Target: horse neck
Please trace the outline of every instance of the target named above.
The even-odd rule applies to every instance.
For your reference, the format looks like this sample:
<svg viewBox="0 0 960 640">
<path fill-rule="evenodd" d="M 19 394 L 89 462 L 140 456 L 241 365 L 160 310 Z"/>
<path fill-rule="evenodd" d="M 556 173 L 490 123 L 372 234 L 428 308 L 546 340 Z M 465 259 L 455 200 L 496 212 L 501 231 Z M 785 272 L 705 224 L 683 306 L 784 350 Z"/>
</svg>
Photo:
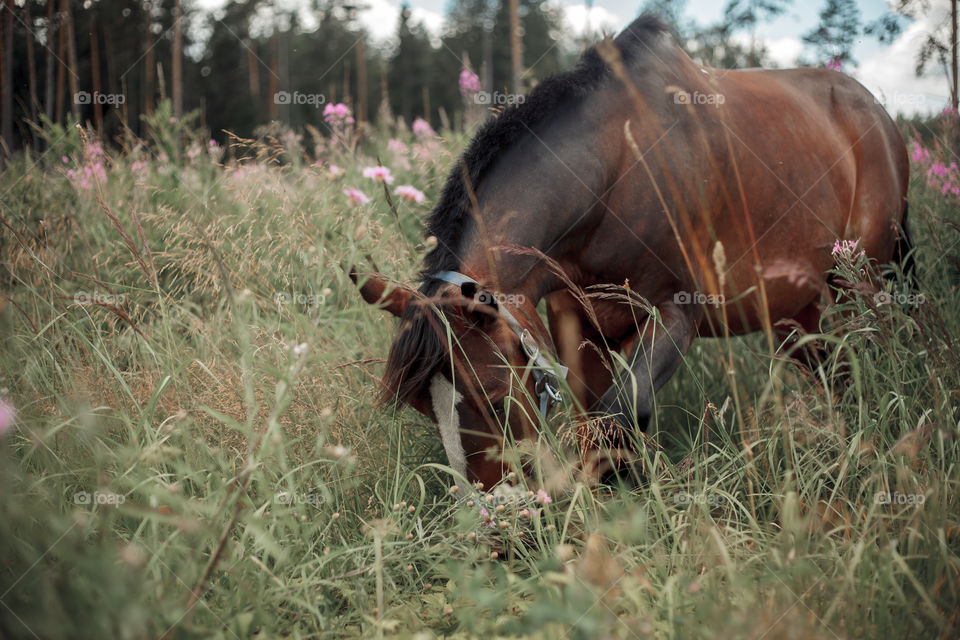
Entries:
<svg viewBox="0 0 960 640">
<path fill-rule="evenodd" d="M 462 243 L 462 271 L 495 287 L 501 294 L 519 294 L 531 299 L 534 305 L 545 295 L 563 286 L 563 280 L 555 274 L 556 260 L 567 252 L 599 218 L 603 208 L 600 200 L 620 155 L 608 151 L 619 148 L 614 127 L 599 125 L 604 119 L 597 106 L 588 99 L 584 104 L 555 121 L 549 131 L 530 133 L 505 153 L 477 190 L 480 214 Z"/>
</svg>

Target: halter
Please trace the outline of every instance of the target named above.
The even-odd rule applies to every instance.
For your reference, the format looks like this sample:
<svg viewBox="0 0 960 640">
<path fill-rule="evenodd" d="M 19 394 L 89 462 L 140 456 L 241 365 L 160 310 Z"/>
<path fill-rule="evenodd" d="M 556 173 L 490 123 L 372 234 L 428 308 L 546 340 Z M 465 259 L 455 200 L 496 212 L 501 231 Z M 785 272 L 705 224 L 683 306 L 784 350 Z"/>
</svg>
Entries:
<svg viewBox="0 0 960 640">
<path fill-rule="evenodd" d="M 554 367 L 543 355 L 532 333 L 527 329 L 522 327 L 510 311 L 498 304 L 498 313 L 507 323 L 511 329 L 519 338 L 524 351 L 531 360 L 532 370 L 535 383 L 535 390 L 539 397 L 541 416 L 546 418 L 552 404 L 562 404 L 562 397 L 559 390 L 559 381 L 554 371 Z M 461 273 L 453 271 L 442 271 L 428 277 L 459 286 L 466 284 L 473 284 L 482 289 L 482 285 L 475 280 Z M 556 366 L 564 380 L 568 371 L 568 367 L 558 364 Z"/>
</svg>

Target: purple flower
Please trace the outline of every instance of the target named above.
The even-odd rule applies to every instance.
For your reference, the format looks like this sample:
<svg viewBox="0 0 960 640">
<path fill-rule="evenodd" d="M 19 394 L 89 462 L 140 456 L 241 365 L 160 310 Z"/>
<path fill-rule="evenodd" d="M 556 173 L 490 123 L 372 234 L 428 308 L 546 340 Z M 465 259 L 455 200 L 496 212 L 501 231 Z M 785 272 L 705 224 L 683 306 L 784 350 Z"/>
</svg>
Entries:
<svg viewBox="0 0 960 640">
<path fill-rule="evenodd" d="M 478 76 L 471 70 L 466 68 L 461 71 L 459 78 L 459 89 L 462 96 L 468 97 L 482 90 Z"/>
<path fill-rule="evenodd" d="M 836 259 L 841 259 L 853 262 L 857 262 L 866 254 L 860 245 L 859 239 L 855 240 L 845 240 L 841 241 L 839 239 L 835 241 L 832 251 L 832 256 Z"/>
<path fill-rule="evenodd" d="M 323 113 L 324 120 L 329 124 L 334 126 L 346 123 L 352 123 L 355 121 L 351 116 L 351 112 L 348 106 L 342 103 L 327 104 Z"/>
<path fill-rule="evenodd" d="M 347 196 L 351 204 L 360 205 L 368 204 L 371 200 L 364 193 L 359 190 L 354 188 L 350 188 L 344 192 Z"/>
<path fill-rule="evenodd" d="M 838 58 L 833 58 L 826 63 L 826 68 L 830 70 L 841 71 L 842 69 L 842 61 Z"/>
<path fill-rule="evenodd" d="M 393 194 L 397 195 L 407 202 L 419 204 L 425 202 L 425 194 L 421 191 L 410 185 L 401 185 L 396 188 Z"/>
<path fill-rule="evenodd" d="M 417 118 L 413 123 L 412 128 L 414 135 L 418 138 L 432 137 L 436 135 L 430 124 L 421 118 Z"/>
<path fill-rule="evenodd" d="M 402 141 L 398 139 L 390 139 L 388 143 L 388 150 L 393 153 L 400 154 L 406 154 L 409 150 L 407 145 Z"/>
<path fill-rule="evenodd" d="M 388 184 L 393 183 L 394 179 L 390 172 L 389 168 L 382 166 L 378 166 L 374 167 L 368 167 L 363 170 L 363 177 L 369 178 L 381 182 Z"/>
<path fill-rule="evenodd" d="M 930 151 L 922 146 L 918 141 L 913 141 L 913 146 L 911 154 L 911 160 L 915 163 L 927 163 L 930 159 Z"/>
</svg>

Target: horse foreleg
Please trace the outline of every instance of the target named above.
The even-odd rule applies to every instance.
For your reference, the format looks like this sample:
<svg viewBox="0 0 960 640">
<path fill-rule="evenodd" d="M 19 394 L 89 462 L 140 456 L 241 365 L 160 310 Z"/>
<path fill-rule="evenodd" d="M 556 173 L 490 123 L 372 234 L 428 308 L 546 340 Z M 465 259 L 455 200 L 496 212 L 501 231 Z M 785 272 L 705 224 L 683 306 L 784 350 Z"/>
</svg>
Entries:
<svg viewBox="0 0 960 640">
<path fill-rule="evenodd" d="M 672 301 L 658 306 L 662 322 L 656 322 L 651 318 L 642 331 L 628 355 L 627 362 L 629 366 L 618 374 L 613 384 L 604 394 L 598 404 L 598 408 L 613 419 L 623 433 L 614 434 L 616 441 L 636 429 L 645 430 L 653 411 L 655 393 L 662 387 L 678 368 L 696 333 L 696 325 L 693 308 L 682 309 Z"/>
<path fill-rule="evenodd" d="M 567 382 L 569 390 L 575 401 L 575 407 L 580 416 L 585 416 L 588 409 L 594 406 L 610 385 L 613 379 L 610 363 L 606 362 L 600 351 L 604 343 L 602 336 L 593 328 L 583 311 L 581 303 L 565 290 L 552 294 L 547 300 L 547 313 L 550 331 L 558 352 L 559 360 L 568 367 Z"/>
</svg>

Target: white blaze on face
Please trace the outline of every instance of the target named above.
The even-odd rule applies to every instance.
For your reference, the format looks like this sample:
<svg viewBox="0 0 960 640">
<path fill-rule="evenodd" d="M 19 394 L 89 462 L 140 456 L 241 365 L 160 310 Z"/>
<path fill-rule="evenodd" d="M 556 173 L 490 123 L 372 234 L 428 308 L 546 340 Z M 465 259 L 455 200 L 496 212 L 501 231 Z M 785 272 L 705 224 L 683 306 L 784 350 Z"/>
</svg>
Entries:
<svg viewBox="0 0 960 640">
<path fill-rule="evenodd" d="M 441 375 L 437 373 L 431 381 L 430 388 L 432 407 L 438 423 L 442 440 L 448 459 L 450 467 L 459 474 L 466 476 L 466 460 L 459 430 L 459 415 L 456 407 L 462 399 L 462 395 L 455 390 L 452 384 Z"/>
</svg>

